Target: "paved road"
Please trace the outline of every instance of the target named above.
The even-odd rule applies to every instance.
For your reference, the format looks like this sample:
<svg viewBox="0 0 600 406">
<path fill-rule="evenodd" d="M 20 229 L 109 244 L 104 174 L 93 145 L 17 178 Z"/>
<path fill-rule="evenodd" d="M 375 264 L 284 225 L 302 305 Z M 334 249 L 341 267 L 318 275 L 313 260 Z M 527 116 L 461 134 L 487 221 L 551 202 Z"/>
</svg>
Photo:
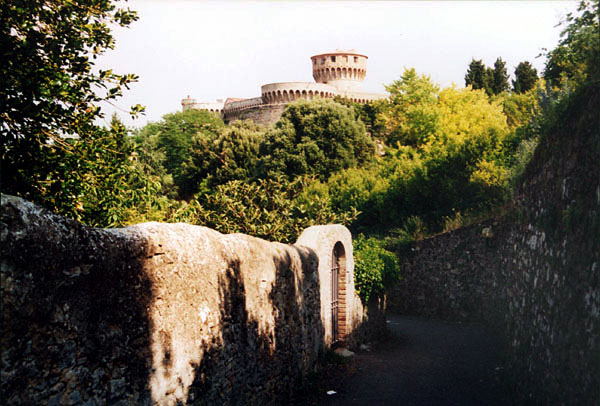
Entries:
<svg viewBox="0 0 600 406">
<path fill-rule="evenodd" d="M 499 376 L 502 372 L 498 367 L 501 363 L 498 354 L 499 346 L 493 335 L 481 325 L 427 320 L 388 315 L 388 325 L 393 337 L 370 352 L 360 352 L 355 356 L 349 369 L 355 371 L 346 376 L 330 377 L 327 383 L 328 389 L 336 391 L 334 395 L 322 395 L 315 403 L 321 405 L 476 405 L 511 405 L 510 397 L 500 383 Z"/>
</svg>

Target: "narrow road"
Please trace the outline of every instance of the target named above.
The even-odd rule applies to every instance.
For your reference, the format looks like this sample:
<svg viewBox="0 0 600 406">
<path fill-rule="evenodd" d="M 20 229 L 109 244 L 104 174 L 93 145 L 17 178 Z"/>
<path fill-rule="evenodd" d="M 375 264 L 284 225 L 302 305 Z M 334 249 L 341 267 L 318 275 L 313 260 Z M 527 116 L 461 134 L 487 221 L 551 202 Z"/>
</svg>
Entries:
<svg viewBox="0 0 600 406">
<path fill-rule="evenodd" d="M 327 379 L 327 390 L 334 390 L 336 394 L 320 396 L 317 404 L 324 405 L 511 405 L 510 397 L 500 382 L 499 376 L 502 372 L 498 343 L 489 330 L 479 324 L 455 323 L 388 315 L 388 326 L 392 336 L 390 340 L 377 346 L 370 351 L 359 352 L 352 360 L 351 369 L 355 371 L 349 375 Z"/>
</svg>

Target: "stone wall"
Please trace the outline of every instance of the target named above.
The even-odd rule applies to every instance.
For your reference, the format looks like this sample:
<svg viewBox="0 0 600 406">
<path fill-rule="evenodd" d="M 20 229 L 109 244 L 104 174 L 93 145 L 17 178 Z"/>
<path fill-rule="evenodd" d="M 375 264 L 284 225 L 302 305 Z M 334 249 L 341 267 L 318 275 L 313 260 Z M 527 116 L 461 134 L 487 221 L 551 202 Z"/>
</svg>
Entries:
<svg viewBox="0 0 600 406">
<path fill-rule="evenodd" d="M 51 213 L 19 198 L 2 196 L 1 239 L 2 351 L 0 404 L 98 405 L 109 404 L 283 404 L 298 381 L 315 368 L 318 354 L 332 342 L 329 309 L 322 301 L 330 299 L 330 256 L 335 245 L 341 244 L 346 254 L 345 270 L 348 284 L 353 280 L 352 246 L 349 231 L 341 226 L 310 227 L 295 246 L 269 242 L 241 234 L 224 235 L 208 228 L 183 224 L 148 223 L 115 230 L 89 228 Z M 347 333 L 360 324 L 362 308 L 353 290 L 348 292 Z"/>
<path fill-rule="evenodd" d="M 507 238 L 506 226 L 501 228 L 498 221 L 492 220 L 460 229 L 417 242 L 411 248 L 411 253 L 403 253 L 401 269 L 402 281 L 395 286 L 388 296 L 389 305 L 393 310 L 409 315 L 416 315 L 455 321 L 486 321 L 504 304 L 490 303 L 485 299 L 491 299 L 490 293 L 504 288 L 506 284 L 504 280 L 499 280 L 503 274 L 498 272 L 499 258 L 498 254 L 502 244 Z"/>
<path fill-rule="evenodd" d="M 456 320 L 479 320 L 487 322 L 505 337 L 508 373 L 516 382 L 516 403 L 549 404 L 598 404 L 600 399 L 600 139 L 599 91 L 597 85 L 577 96 L 570 108 L 541 142 L 527 170 L 513 206 L 504 217 L 454 231 L 416 243 L 404 257 L 402 272 L 404 279 L 388 297 L 391 308 L 401 313 Z"/>
<path fill-rule="evenodd" d="M 258 124 L 265 125 L 270 125 L 278 121 L 286 106 L 285 104 L 264 104 L 266 105 L 261 105 L 244 109 L 234 114 L 225 113 L 224 120 L 228 123 L 237 120 L 251 120 Z"/>
</svg>

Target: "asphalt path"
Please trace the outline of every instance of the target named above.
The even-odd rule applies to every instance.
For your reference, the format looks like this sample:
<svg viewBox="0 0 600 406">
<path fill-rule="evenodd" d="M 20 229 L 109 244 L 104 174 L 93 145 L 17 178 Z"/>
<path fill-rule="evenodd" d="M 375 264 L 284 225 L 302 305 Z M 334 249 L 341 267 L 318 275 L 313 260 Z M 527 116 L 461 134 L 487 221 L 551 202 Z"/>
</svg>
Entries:
<svg viewBox="0 0 600 406">
<path fill-rule="evenodd" d="M 500 350 L 499 342 L 491 332 L 482 325 L 467 323 L 454 323 L 425 319 L 388 315 L 389 339 L 375 346 L 369 351 L 360 351 L 352 359 L 345 372 L 325 377 L 321 387 L 324 391 L 310 404 L 327 405 L 491 405 L 511 405 L 511 398 L 503 384 Z M 327 395 L 326 391 L 334 391 L 335 394 Z"/>
</svg>

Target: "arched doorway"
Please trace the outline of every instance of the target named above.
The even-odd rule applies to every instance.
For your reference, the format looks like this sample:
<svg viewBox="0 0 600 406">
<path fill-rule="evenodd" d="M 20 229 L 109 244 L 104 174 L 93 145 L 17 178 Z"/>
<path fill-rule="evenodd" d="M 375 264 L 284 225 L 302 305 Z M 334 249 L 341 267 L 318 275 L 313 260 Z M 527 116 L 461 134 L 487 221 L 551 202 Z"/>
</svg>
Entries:
<svg viewBox="0 0 600 406">
<path fill-rule="evenodd" d="M 341 341 L 345 338 L 346 332 L 346 269 L 345 250 L 343 244 L 338 241 L 334 246 L 332 251 L 331 272 L 331 322 L 332 344 Z"/>
</svg>

